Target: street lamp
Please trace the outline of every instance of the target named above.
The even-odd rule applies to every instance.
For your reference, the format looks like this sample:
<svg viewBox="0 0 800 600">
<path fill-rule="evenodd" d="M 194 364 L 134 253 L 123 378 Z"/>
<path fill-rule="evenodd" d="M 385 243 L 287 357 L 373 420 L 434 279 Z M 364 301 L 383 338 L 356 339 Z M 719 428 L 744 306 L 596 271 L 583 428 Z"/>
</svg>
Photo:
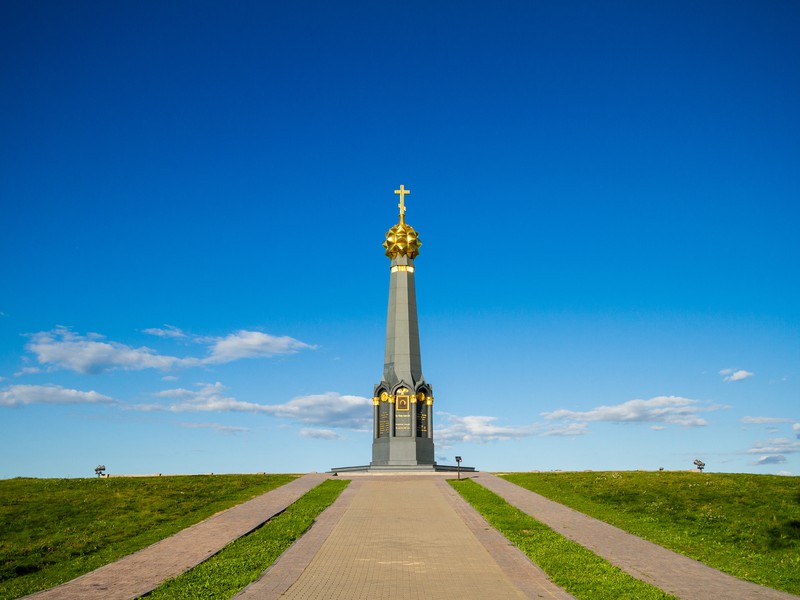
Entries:
<svg viewBox="0 0 800 600">
<path fill-rule="evenodd" d="M 460 465 L 462 461 L 462 457 L 460 456 L 456 456 L 455 459 L 457 463 L 457 468 L 458 478 L 460 481 Z"/>
</svg>

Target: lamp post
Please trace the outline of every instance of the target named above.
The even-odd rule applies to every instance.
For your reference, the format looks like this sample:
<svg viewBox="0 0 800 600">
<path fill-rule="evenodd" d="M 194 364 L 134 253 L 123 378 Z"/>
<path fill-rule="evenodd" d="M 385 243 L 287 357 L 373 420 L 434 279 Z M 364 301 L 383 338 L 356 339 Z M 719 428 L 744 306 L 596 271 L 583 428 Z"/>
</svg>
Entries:
<svg viewBox="0 0 800 600">
<path fill-rule="evenodd" d="M 457 463 L 457 466 L 458 480 L 460 480 L 460 466 L 462 459 L 462 457 L 460 456 L 456 456 L 455 459 Z"/>
</svg>

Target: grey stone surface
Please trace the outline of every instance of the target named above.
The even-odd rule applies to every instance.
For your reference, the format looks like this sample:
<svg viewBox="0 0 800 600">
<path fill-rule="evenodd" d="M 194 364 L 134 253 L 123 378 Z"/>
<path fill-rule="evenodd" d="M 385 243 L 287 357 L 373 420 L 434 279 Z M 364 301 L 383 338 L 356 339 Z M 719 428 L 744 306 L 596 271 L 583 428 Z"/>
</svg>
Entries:
<svg viewBox="0 0 800 600">
<path fill-rule="evenodd" d="M 379 396 L 384 392 L 394 397 L 400 388 L 407 388 L 411 397 L 422 391 L 428 397 L 432 396 L 432 388 L 425 380 L 422 372 L 414 271 L 390 271 L 390 278 L 383 379 L 375 388 L 374 395 Z M 377 409 L 373 411 L 373 440 L 371 465 L 384 467 L 403 466 L 433 465 L 435 456 L 432 411 L 424 404 L 412 399 L 406 412 L 397 408 L 397 403 L 381 401 Z M 404 256 L 398 256 L 391 259 L 391 267 L 414 267 L 414 260 Z M 424 411 L 421 417 L 418 411 Z"/>
<path fill-rule="evenodd" d="M 390 389 L 403 382 L 411 389 L 415 389 L 416 384 L 424 380 L 422 372 L 414 272 L 390 272 L 389 298 L 387 316 L 386 341 L 383 380 Z M 414 260 L 404 256 L 392 259 L 391 266 L 414 266 Z"/>
</svg>

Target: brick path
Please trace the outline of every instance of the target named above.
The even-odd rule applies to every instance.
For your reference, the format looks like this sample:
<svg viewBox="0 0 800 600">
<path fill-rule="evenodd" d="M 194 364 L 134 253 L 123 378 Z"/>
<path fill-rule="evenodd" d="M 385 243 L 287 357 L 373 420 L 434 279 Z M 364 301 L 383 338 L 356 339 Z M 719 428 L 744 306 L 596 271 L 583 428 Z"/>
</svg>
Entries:
<svg viewBox="0 0 800 600">
<path fill-rule="evenodd" d="M 321 515 L 313 527 L 258 580 L 237 596 L 238 600 L 301 599 L 429 599 L 455 598 L 462 600 L 479 599 L 572 598 L 548 580 L 545 574 L 495 530 L 440 477 L 396 476 L 390 477 L 356 477 L 335 503 Z"/>
<path fill-rule="evenodd" d="M 207 559 L 233 540 L 251 531 L 285 508 L 329 476 L 313 472 L 244 503 L 222 512 L 139 551 L 59 586 L 32 595 L 27 598 L 62 600 L 126 600 L 138 597 L 152 590 L 168 578 L 175 577 Z"/>
<path fill-rule="evenodd" d="M 475 481 L 504 498 L 509 503 L 568 538 L 575 541 L 635 577 L 659 588 L 684 600 L 707 600 L 711 598 L 723 598 L 727 600 L 780 600 L 797 599 L 793 595 L 741 580 L 590 517 L 524 489 L 503 479 L 487 473 L 480 473 L 474 477 Z"/>
<path fill-rule="evenodd" d="M 320 515 L 311 528 L 254 583 L 235 596 L 241 600 L 304 599 L 440 599 L 572 598 L 495 530 L 444 481 L 453 474 L 429 475 L 355 476 L 333 505 Z M 485 472 L 472 475 L 476 482 L 505 498 L 508 502 L 634 576 L 684 600 L 723 598 L 730 600 L 787 600 L 798 597 L 743 581 L 608 525 Z M 55 588 L 35 594 L 27 598 L 67 600 L 134 599 L 152 590 L 166 579 L 177 576 L 206 559 L 233 540 L 255 529 L 329 476 L 310 473 L 275 490 L 213 516 L 162 541 Z"/>
</svg>

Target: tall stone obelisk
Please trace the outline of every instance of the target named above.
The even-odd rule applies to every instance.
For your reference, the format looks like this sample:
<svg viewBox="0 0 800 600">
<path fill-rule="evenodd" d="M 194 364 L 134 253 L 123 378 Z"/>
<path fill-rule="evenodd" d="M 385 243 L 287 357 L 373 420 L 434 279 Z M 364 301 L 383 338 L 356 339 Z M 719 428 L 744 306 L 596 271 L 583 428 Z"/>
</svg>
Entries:
<svg viewBox="0 0 800 600">
<path fill-rule="evenodd" d="M 402 185 L 394 193 L 399 195 L 399 222 L 387 232 L 383 245 L 391 261 L 389 295 L 383 379 L 374 388 L 373 401 L 374 415 L 372 457 L 371 467 L 391 469 L 431 469 L 435 466 L 434 455 L 432 410 L 433 401 L 432 388 L 426 381 L 422 373 L 414 275 L 414 259 L 418 256 L 421 243 L 415 230 L 405 222 L 405 196 L 411 192 Z"/>
</svg>

